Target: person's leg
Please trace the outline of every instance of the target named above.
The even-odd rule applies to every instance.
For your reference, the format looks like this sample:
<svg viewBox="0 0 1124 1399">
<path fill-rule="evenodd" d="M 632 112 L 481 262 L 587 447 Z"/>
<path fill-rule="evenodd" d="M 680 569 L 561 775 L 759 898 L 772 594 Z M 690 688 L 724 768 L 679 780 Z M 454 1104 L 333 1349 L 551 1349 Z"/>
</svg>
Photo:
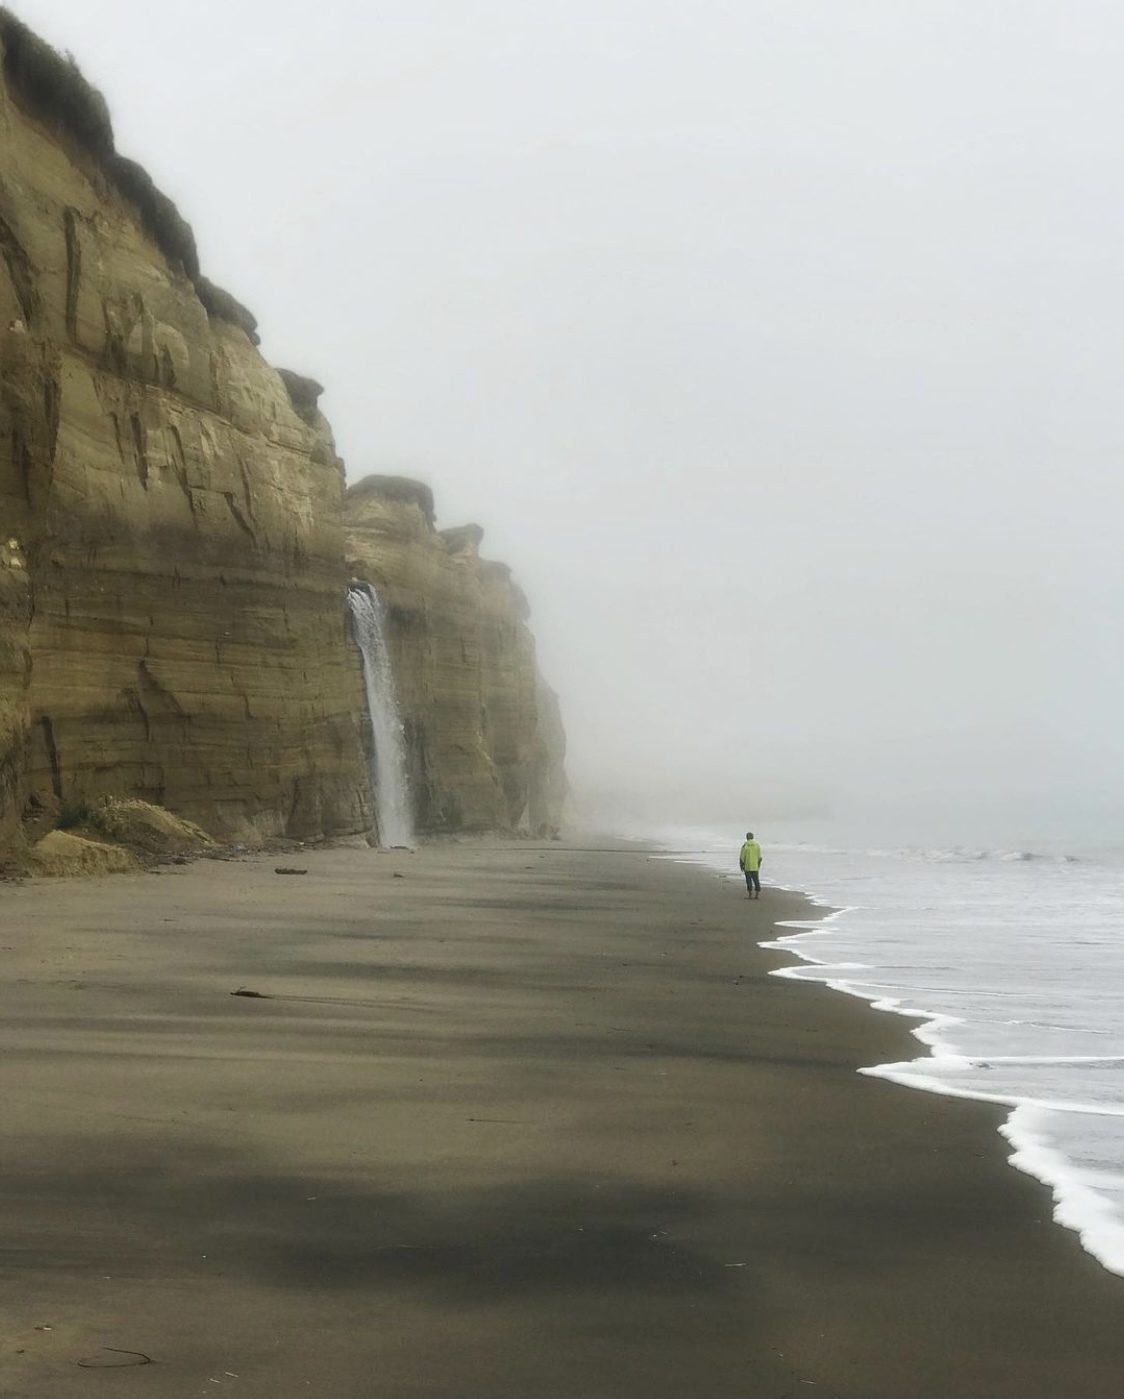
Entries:
<svg viewBox="0 0 1124 1399">
<path fill-rule="evenodd" d="M 757 871 L 752 871 L 751 875 L 755 892 L 752 897 L 759 898 L 761 888 L 759 874 Z"/>
<path fill-rule="evenodd" d="M 747 898 L 752 897 L 752 883 L 753 875 L 751 871 L 744 871 L 746 881 L 747 893 Z"/>
</svg>

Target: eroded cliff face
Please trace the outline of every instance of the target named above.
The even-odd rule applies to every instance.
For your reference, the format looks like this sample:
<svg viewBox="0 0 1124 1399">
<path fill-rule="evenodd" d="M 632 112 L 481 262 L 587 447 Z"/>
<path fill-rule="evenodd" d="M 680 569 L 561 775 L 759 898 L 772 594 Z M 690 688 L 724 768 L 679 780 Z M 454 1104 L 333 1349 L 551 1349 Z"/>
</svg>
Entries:
<svg viewBox="0 0 1124 1399">
<path fill-rule="evenodd" d="M 282 378 L 260 357 L 245 327 L 208 313 L 183 265 L 166 256 L 96 160 L 32 110 L 7 71 L 0 98 L 0 729 L 0 821 L 63 801 L 126 793 L 170 806 L 219 834 L 246 839 L 360 831 L 370 825 L 360 732 L 361 692 L 345 620 L 341 513 L 342 475 L 327 425 L 305 397 L 298 411 Z"/>
<path fill-rule="evenodd" d="M 436 533 L 426 487 L 353 490 L 345 544 L 343 475 L 314 381 L 270 367 L 259 353 L 252 315 L 200 274 L 191 230 L 141 169 L 115 153 L 106 105 L 73 68 L 0 8 L 0 848 L 50 830 L 60 809 L 109 796 L 162 804 L 224 839 L 309 838 L 367 832 L 373 827 L 364 688 L 345 598 L 353 574 L 373 581 L 390 607 L 390 636 L 408 732 L 420 831 L 557 826 L 561 796 L 561 730 L 556 703 L 537 674 L 524 601 L 504 567 L 479 560 L 479 530 Z"/>
<path fill-rule="evenodd" d="M 17 833 L 22 779 L 26 759 L 29 718 L 28 690 L 30 671 L 29 633 L 31 610 L 30 587 L 25 564 L 18 540 L 0 540 L 0 851 L 12 843 Z"/>
<path fill-rule="evenodd" d="M 433 499 L 426 486 L 400 478 L 370 476 L 348 490 L 345 503 L 349 570 L 377 588 L 388 614 L 388 638 L 408 743 L 410 772 L 419 830 L 476 830 L 526 827 L 539 832 L 559 826 L 565 786 L 562 770 L 565 743 L 556 698 L 538 673 L 526 601 L 506 566 L 479 558 L 481 531 L 477 525 L 439 532 L 433 527 Z"/>
</svg>

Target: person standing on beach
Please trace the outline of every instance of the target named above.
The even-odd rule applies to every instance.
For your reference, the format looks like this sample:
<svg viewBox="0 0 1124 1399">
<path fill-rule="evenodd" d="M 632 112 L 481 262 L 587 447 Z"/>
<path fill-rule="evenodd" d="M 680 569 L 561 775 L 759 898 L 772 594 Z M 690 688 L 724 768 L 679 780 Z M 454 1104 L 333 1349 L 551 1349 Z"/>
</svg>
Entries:
<svg viewBox="0 0 1124 1399">
<path fill-rule="evenodd" d="M 748 898 L 759 898 L 761 888 L 759 872 L 763 859 L 760 844 L 755 840 L 752 832 L 747 832 L 745 841 L 740 851 L 739 864 L 745 876 Z"/>
</svg>

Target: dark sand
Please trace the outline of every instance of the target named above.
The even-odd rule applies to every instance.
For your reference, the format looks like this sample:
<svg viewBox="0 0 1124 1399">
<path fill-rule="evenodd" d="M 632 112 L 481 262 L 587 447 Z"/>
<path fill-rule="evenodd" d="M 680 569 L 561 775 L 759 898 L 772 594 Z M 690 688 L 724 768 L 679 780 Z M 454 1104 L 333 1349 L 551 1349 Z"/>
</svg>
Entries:
<svg viewBox="0 0 1124 1399">
<path fill-rule="evenodd" d="M 3 1130 L 1 1394 L 11 1399 L 153 1396 L 509 1396 L 514 1399 L 650 1396 L 1124 1396 L 1124 1281 L 1105 1273 L 1052 1218 L 1048 1191 L 1008 1167 L 996 1108 L 914 1092 L 853 1071 L 913 1053 L 907 1022 L 825 989 L 766 976 L 786 959 L 756 948 L 775 918 L 804 912 L 798 899 L 770 891 L 751 904 L 738 884 L 630 851 L 600 853 L 524 844 L 433 846 L 415 855 L 339 850 L 196 864 L 151 875 L 0 887 Z M 268 993 L 268 1001 L 230 996 L 240 986 Z M 304 876 L 276 876 L 277 864 L 308 868 Z"/>
</svg>

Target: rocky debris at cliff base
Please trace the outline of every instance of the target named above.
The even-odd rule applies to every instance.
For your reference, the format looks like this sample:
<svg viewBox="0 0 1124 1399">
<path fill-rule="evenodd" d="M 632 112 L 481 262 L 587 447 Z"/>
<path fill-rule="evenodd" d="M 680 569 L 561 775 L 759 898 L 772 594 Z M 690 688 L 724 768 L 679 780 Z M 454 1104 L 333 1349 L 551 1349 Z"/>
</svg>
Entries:
<svg viewBox="0 0 1124 1399">
<path fill-rule="evenodd" d="M 183 863 L 188 856 L 204 854 L 215 844 L 204 830 L 160 807 L 139 800 L 104 797 L 92 803 L 76 802 L 61 804 L 56 816 L 57 827 L 29 846 L 17 864 L 17 872 L 42 877 L 70 877 L 135 872 L 155 863 L 170 862 Z"/>
<path fill-rule="evenodd" d="M 86 838 L 68 831 L 56 830 L 51 832 L 33 846 L 28 853 L 25 863 L 25 871 L 33 876 L 58 878 L 136 872 L 142 868 L 140 858 L 120 846 Z"/>
<path fill-rule="evenodd" d="M 103 798 L 91 808 L 90 822 L 102 836 L 113 842 L 141 854 L 156 856 L 184 855 L 201 851 L 213 845 L 214 841 L 201 827 L 175 815 L 164 808 L 136 799 Z"/>
</svg>

